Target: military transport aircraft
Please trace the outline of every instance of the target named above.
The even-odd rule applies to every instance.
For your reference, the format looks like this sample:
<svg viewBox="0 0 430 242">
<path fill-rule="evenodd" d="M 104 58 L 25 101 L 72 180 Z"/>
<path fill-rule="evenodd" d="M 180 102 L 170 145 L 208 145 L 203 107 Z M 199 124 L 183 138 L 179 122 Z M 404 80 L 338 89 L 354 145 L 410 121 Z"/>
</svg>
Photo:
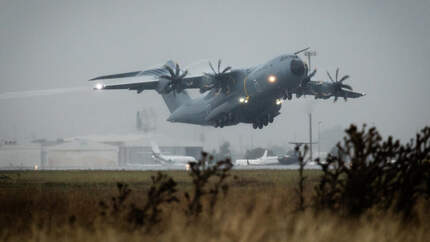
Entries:
<svg viewBox="0 0 430 242">
<path fill-rule="evenodd" d="M 240 69 L 234 69 L 229 66 L 222 69 L 220 59 L 216 68 L 209 62 L 212 73 L 204 73 L 197 76 L 187 77 L 188 70 L 182 70 L 177 63 L 169 61 L 162 67 L 148 70 L 101 76 L 92 79 L 89 81 L 136 77 L 144 77 L 148 80 L 123 84 L 107 85 L 97 82 L 95 89 L 100 90 L 123 89 L 134 90 L 140 93 L 145 90 L 156 90 L 163 98 L 171 114 L 167 120 L 171 122 L 177 122 L 218 127 L 230 126 L 240 123 L 251 123 L 254 129 L 261 128 L 273 122 L 275 117 L 279 115 L 282 102 L 286 99 L 292 100 L 293 93 L 298 98 L 304 95 L 313 95 L 317 98 L 327 99 L 333 96 L 335 102 L 339 97 L 348 98 L 355 98 L 363 96 L 364 94 L 353 92 L 351 86 L 343 83 L 349 76 L 344 76 L 339 79 L 339 69 L 336 70 L 335 80 L 329 73 L 328 75 L 331 82 L 319 82 L 310 80 L 315 75 L 316 70 L 310 72 L 307 66 L 297 55 L 310 48 L 306 48 L 291 54 L 281 55 L 263 64 L 248 68 Z M 202 96 L 192 99 L 189 95 L 186 89 L 199 89 Z"/>
</svg>

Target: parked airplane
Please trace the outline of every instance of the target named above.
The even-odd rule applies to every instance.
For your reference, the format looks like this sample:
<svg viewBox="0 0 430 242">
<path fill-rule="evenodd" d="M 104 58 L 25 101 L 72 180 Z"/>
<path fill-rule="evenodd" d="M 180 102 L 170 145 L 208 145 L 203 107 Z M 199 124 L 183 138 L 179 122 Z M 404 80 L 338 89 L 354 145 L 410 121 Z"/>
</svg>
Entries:
<svg viewBox="0 0 430 242">
<path fill-rule="evenodd" d="M 280 164 L 287 165 L 298 164 L 299 162 L 298 157 L 299 159 L 297 152 L 295 150 L 291 149 L 285 155 L 278 157 L 278 160 Z"/>
<path fill-rule="evenodd" d="M 285 155 L 277 157 L 280 164 L 287 165 L 298 164 L 299 162 L 298 157 L 299 159 L 299 156 L 295 149 L 290 149 Z M 289 142 L 289 143 L 299 147 L 299 148 L 303 145 L 308 145 L 308 147 L 310 143 L 308 142 Z M 308 152 L 304 159 L 309 164 L 315 165 L 314 164 L 316 163 L 313 161 L 309 161 L 310 157 L 309 152 Z M 311 143 L 314 144 L 318 144 L 315 142 Z"/>
<path fill-rule="evenodd" d="M 196 160 L 194 157 L 190 156 L 169 155 L 166 155 L 162 154 L 158 146 L 155 142 L 151 142 L 152 151 L 153 153 L 152 158 L 156 161 L 161 163 L 162 164 L 179 165 L 183 165 L 187 166 L 189 162 L 196 162 Z"/>
<path fill-rule="evenodd" d="M 283 165 L 290 165 L 299 164 L 299 157 L 296 151 L 294 150 L 289 150 L 287 153 L 287 154 L 280 156 L 278 158 L 279 163 Z M 309 165 L 316 165 L 316 163 L 313 159 L 311 162 L 309 154 L 304 157 L 304 161 L 306 161 L 306 164 Z M 312 157 L 318 157 L 318 153 L 314 153 L 314 156 Z M 326 156 L 320 156 L 324 158 Z"/>
<path fill-rule="evenodd" d="M 98 90 L 123 89 L 133 90 L 140 93 L 145 90 L 156 90 L 163 98 L 171 114 L 167 121 L 221 127 L 235 125 L 239 123 L 251 123 L 254 129 L 261 128 L 273 122 L 275 117 L 279 115 L 282 102 L 286 99 L 291 99 L 294 93 L 297 97 L 308 95 L 313 95 L 317 98 L 326 99 L 333 96 L 335 101 L 340 97 L 345 99 L 362 97 L 362 93 L 353 92 L 351 86 L 343 83 L 349 76 L 345 75 L 339 79 L 339 69 L 336 70 L 335 80 L 329 73 L 328 75 L 331 82 L 316 82 L 311 80 L 317 70 L 311 72 L 306 64 L 297 56 L 309 48 L 290 54 L 281 55 L 262 64 L 252 67 L 240 69 L 233 69 L 229 66 L 223 69 L 221 67 L 221 60 L 218 61 L 217 69 L 209 62 L 212 73 L 205 73 L 197 76 L 187 77 L 188 71 L 181 70 L 178 64 L 169 60 L 163 67 L 142 71 L 100 76 L 89 81 L 133 77 L 146 78 L 150 80 L 122 84 L 108 85 L 97 83 L 94 88 Z M 208 94 L 192 99 L 188 94 L 186 89 L 200 89 L 201 94 L 206 92 Z"/>
<path fill-rule="evenodd" d="M 255 159 L 239 159 L 235 161 L 235 165 L 241 166 L 252 165 L 268 165 L 279 164 L 277 156 L 267 156 L 268 152 L 266 149 L 262 157 Z"/>
</svg>

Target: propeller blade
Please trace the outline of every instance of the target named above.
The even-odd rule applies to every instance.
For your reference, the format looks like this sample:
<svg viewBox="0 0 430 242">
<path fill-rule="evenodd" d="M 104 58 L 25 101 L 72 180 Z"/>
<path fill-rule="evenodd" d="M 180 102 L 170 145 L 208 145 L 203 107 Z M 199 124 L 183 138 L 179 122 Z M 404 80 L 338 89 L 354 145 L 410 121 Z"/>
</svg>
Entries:
<svg viewBox="0 0 430 242">
<path fill-rule="evenodd" d="M 211 62 L 209 62 L 209 65 L 213 72 L 216 74 L 216 72 Z"/>
<path fill-rule="evenodd" d="M 220 73 L 221 59 L 219 59 L 218 62 L 218 73 Z"/>
<path fill-rule="evenodd" d="M 175 76 L 178 76 L 180 71 L 180 69 L 178 63 L 176 63 L 176 71 Z"/>
<path fill-rule="evenodd" d="M 349 75 L 346 75 L 342 77 L 339 81 L 339 82 L 343 82 L 345 80 L 349 78 Z"/>
<path fill-rule="evenodd" d="M 222 74 L 223 74 L 227 72 L 233 68 L 230 66 L 226 67 L 222 72 Z"/>
<path fill-rule="evenodd" d="M 301 86 L 305 86 L 308 82 L 310 82 L 312 77 L 316 74 L 316 68 L 314 71 L 303 79 L 301 83 Z"/>
<path fill-rule="evenodd" d="M 188 70 L 185 70 L 182 75 L 179 76 L 180 79 L 184 78 L 188 73 Z"/>
<path fill-rule="evenodd" d="M 164 66 L 166 70 L 167 69 L 171 76 L 173 77 L 175 75 L 173 70 L 170 66 L 166 65 Z"/>
<path fill-rule="evenodd" d="M 317 70 L 315 68 L 314 71 L 308 76 L 309 80 L 311 78 L 316 74 Z"/>
<path fill-rule="evenodd" d="M 351 90 L 352 91 L 353 90 L 351 86 L 347 84 L 341 84 L 341 87 L 347 89 Z"/>
<path fill-rule="evenodd" d="M 338 69 L 337 67 L 336 72 L 335 80 L 338 81 L 339 67 Z"/>
<path fill-rule="evenodd" d="M 334 82 L 334 81 L 329 72 L 327 71 L 328 76 L 331 81 Z"/>
</svg>

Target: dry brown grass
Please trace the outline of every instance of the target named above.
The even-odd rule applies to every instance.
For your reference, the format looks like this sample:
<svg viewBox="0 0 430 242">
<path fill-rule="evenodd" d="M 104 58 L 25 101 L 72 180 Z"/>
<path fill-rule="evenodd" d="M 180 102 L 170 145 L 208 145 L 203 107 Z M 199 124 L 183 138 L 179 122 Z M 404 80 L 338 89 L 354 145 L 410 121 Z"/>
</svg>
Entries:
<svg viewBox="0 0 430 242">
<path fill-rule="evenodd" d="M 133 230 L 122 216 L 114 218 L 100 216 L 101 209 L 99 205 L 100 201 L 109 201 L 111 197 L 117 195 L 116 182 L 128 183 L 132 192 L 126 203 L 142 204 L 146 199 L 145 195 L 150 183 L 150 176 L 156 172 L 106 172 L 102 171 L 90 172 L 57 172 L 1 172 L 0 189 L 0 241 L 7 241 L 352 241 L 430 241 L 430 221 L 428 209 L 423 206 L 418 208 L 420 216 L 414 223 L 405 224 L 396 216 L 384 214 L 374 211 L 355 219 L 341 217 L 336 214 L 320 212 L 316 214 L 309 209 L 302 213 L 294 212 L 297 197 L 294 190 L 297 182 L 297 171 L 232 171 L 239 179 L 231 180 L 228 196 L 221 198 L 212 217 L 206 211 L 196 218 L 190 218 L 185 215 L 184 191 L 191 191 L 191 182 L 186 172 L 166 172 L 178 182 L 178 196 L 182 202 L 175 204 L 171 204 L 163 206 L 162 222 L 149 230 L 144 227 Z M 313 192 L 313 185 L 319 172 L 315 171 L 308 171 L 304 174 L 309 177 L 305 192 L 308 201 Z"/>
</svg>

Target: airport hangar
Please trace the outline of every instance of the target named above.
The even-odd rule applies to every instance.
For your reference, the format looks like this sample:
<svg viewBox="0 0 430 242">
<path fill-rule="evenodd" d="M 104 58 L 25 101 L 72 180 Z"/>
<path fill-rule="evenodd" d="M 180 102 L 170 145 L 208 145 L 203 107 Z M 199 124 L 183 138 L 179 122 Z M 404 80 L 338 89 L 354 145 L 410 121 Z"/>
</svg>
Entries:
<svg viewBox="0 0 430 242">
<path fill-rule="evenodd" d="M 199 160 L 203 146 L 198 142 L 187 140 L 174 138 L 159 134 L 132 134 L 128 135 L 102 135 L 82 136 L 63 139 L 48 142 L 43 140 L 38 143 L 6 145 L 0 146 L 0 169 L 97 169 L 120 169 L 138 165 L 146 165 L 157 164 L 152 158 L 151 140 L 156 142 L 163 153 L 173 155 L 183 155 L 192 156 Z"/>
</svg>

